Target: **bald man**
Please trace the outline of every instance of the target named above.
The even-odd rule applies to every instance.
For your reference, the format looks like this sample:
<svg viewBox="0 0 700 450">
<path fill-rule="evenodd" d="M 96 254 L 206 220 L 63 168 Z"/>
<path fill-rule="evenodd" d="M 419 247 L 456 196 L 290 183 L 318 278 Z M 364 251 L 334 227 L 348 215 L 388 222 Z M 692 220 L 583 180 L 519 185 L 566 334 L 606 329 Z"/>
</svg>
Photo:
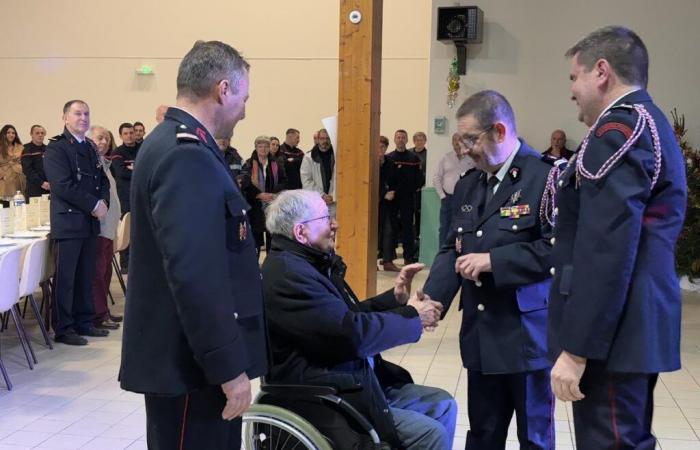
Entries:
<svg viewBox="0 0 700 450">
<path fill-rule="evenodd" d="M 157 123 L 161 123 L 164 119 L 165 114 L 168 108 L 168 106 L 162 104 L 157 107 L 156 112 L 156 119 Z"/>
<path fill-rule="evenodd" d="M 566 148 L 566 133 L 562 130 L 558 129 L 554 131 L 553 130 L 550 141 L 550 147 L 543 154 L 554 160 L 563 159 L 561 158 L 568 160 L 573 156 L 573 152 Z"/>
</svg>

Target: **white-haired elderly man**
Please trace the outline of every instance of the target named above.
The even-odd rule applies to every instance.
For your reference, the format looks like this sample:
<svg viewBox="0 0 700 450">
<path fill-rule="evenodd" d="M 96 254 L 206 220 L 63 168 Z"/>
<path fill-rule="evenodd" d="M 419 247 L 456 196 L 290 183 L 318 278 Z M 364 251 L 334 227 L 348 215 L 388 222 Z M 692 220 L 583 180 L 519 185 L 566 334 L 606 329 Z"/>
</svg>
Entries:
<svg viewBox="0 0 700 450">
<path fill-rule="evenodd" d="M 434 329 L 442 311 L 441 305 L 419 292 L 410 295 L 410 285 L 414 275 L 424 267 L 420 264 L 406 265 L 397 277 L 395 287 L 361 303 L 344 280 L 346 267 L 341 258 L 333 252 L 337 222 L 329 215 L 328 206 L 318 192 L 293 190 L 281 193 L 266 209 L 266 225 L 272 236 L 272 248 L 263 265 L 263 285 L 271 348 L 272 364 L 268 381 L 272 383 L 332 385 L 341 389 L 341 395 L 369 419 L 377 430 L 382 440 L 400 448 L 445 450 L 452 447 L 457 408 L 453 397 L 443 390 L 414 384 L 407 371 L 382 359 L 378 353 L 396 346 L 417 341 L 424 329 Z M 359 392 L 342 393 L 343 387 L 348 383 L 364 387 Z"/>
</svg>

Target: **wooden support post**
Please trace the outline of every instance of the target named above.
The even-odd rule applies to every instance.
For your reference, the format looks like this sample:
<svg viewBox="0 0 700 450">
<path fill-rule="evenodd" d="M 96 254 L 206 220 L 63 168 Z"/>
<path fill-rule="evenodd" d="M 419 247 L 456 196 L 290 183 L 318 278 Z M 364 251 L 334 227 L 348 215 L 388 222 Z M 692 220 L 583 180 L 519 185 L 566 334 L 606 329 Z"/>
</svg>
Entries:
<svg viewBox="0 0 700 450">
<path fill-rule="evenodd" d="M 376 293 L 377 227 L 378 205 L 378 162 L 375 150 L 379 142 L 382 24 L 382 12 L 383 0 L 341 0 L 340 15 L 339 86 L 338 134 L 337 165 L 336 169 L 337 217 L 340 227 L 337 238 L 337 250 L 347 263 L 348 268 L 347 281 L 361 300 Z M 358 23 L 352 23 L 357 17 L 356 11 L 362 15 Z"/>
</svg>

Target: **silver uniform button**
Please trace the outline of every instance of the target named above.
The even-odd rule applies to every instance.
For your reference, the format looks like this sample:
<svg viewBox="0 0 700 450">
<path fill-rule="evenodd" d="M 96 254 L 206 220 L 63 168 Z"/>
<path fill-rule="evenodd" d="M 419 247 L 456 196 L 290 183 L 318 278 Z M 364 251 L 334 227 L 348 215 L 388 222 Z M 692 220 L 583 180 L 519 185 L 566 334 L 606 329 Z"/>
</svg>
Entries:
<svg viewBox="0 0 700 450">
<path fill-rule="evenodd" d="M 556 240 L 555 237 L 552 237 L 550 240 L 550 244 L 553 245 L 555 245 Z"/>
<path fill-rule="evenodd" d="M 555 207 L 553 211 L 553 213 L 555 216 L 558 215 L 558 207 Z"/>
<path fill-rule="evenodd" d="M 480 280 L 476 280 L 475 283 L 476 287 L 480 287 L 482 286 L 482 282 Z"/>
<path fill-rule="evenodd" d="M 551 267 L 550 270 L 550 274 L 553 276 L 555 276 L 556 270 L 554 267 Z"/>
<path fill-rule="evenodd" d="M 563 180 L 559 180 L 558 182 L 558 186 L 561 187 L 563 186 L 564 182 Z"/>
<path fill-rule="evenodd" d="M 238 313 L 236 312 L 234 312 L 234 319 L 238 319 Z"/>
<path fill-rule="evenodd" d="M 478 230 L 476 233 L 477 238 L 478 237 L 482 237 L 483 236 L 483 232 L 482 230 Z"/>
<path fill-rule="evenodd" d="M 518 229 L 518 228 L 517 224 L 513 224 L 511 228 L 512 228 L 513 231 L 517 231 Z"/>
<path fill-rule="evenodd" d="M 460 226 L 457 230 L 458 233 L 462 233 L 463 232 L 463 228 L 461 227 Z"/>
<path fill-rule="evenodd" d="M 482 304 L 478 304 L 477 307 L 478 311 L 483 311 L 485 310 L 485 306 Z"/>
</svg>

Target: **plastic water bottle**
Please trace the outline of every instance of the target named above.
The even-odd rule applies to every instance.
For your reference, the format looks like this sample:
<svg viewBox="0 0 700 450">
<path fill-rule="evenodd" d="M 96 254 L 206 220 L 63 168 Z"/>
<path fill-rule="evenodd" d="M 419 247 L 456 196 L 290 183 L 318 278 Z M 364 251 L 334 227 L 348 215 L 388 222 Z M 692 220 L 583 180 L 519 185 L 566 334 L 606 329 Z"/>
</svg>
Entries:
<svg viewBox="0 0 700 450">
<path fill-rule="evenodd" d="M 20 206 L 25 205 L 25 199 L 21 191 L 17 191 L 14 197 L 13 198 L 13 203 L 15 207 L 19 207 Z"/>
</svg>

